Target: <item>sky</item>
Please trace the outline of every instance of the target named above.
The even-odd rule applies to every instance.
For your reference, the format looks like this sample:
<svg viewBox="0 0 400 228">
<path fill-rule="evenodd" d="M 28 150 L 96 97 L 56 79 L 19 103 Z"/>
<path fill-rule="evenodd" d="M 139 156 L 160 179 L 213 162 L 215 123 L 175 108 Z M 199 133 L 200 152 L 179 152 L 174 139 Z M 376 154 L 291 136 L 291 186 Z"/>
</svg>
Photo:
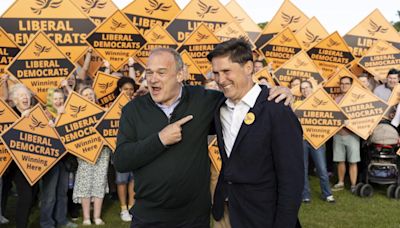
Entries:
<svg viewBox="0 0 400 228">
<path fill-rule="evenodd" d="M 346 34 L 350 30 L 375 9 L 378 8 L 388 21 L 399 21 L 400 19 L 397 14 L 397 10 L 400 10 L 400 0 L 318 0 L 292 0 L 293 3 L 309 17 L 316 16 L 329 33 L 337 31 L 342 35 Z M 242 7 L 252 18 L 257 23 L 268 21 L 272 19 L 272 18 L 283 2 L 283 0 L 236 0 Z M 13 0 L 0 0 L 0 15 L 15 1 Z M 121 9 L 131 2 L 133 0 L 113 0 L 114 3 Z M 190 0 L 176 0 L 179 6 L 183 9 Z M 220 0 L 221 4 L 226 4 L 230 0 Z"/>
</svg>

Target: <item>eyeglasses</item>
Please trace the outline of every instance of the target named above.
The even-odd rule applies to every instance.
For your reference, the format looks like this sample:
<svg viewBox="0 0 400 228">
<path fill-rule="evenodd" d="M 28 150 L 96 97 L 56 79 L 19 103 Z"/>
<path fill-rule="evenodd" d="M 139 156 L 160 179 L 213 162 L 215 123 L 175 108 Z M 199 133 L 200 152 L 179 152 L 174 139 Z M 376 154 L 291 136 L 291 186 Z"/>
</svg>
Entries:
<svg viewBox="0 0 400 228">
<path fill-rule="evenodd" d="M 351 85 L 351 83 L 340 83 L 340 85 Z"/>
</svg>

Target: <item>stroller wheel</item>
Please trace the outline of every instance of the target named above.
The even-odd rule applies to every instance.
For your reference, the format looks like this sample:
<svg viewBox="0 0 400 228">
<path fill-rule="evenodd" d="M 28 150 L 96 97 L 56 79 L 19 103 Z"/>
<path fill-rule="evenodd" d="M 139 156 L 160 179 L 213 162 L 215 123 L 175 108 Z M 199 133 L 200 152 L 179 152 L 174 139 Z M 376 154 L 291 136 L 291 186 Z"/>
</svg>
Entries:
<svg viewBox="0 0 400 228">
<path fill-rule="evenodd" d="M 389 198 L 394 198 L 394 194 L 395 192 L 396 186 L 395 184 L 391 184 L 387 189 L 386 196 Z"/>
<path fill-rule="evenodd" d="M 364 184 L 361 182 L 359 183 L 355 186 L 356 189 L 354 193 L 355 195 L 360 196 L 360 192 L 362 187 Z"/>
<path fill-rule="evenodd" d="M 360 190 L 360 196 L 363 197 L 371 197 L 373 194 L 373 188 L 370 184 L 366 184 L 362 186 Z M 400 195 L 400 191 L 399 189 L 399 193 Z"/>
<path fill-rule="evenodd" d="M 396 199 L 400 199 L 400 186 L 397 186 L 394 192 L 394 198 Z"/>
</svg>

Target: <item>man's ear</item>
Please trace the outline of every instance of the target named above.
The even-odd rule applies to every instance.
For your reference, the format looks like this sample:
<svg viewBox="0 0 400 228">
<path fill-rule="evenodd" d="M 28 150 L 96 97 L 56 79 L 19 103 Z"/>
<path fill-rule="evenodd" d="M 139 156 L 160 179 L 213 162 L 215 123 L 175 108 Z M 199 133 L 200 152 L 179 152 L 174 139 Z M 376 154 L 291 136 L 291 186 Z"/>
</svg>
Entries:
<svg viewBox="0 0 400 228">
<path fill-rule="evenodd" d="M 184 70 L 179 70 L 176 77 L 177 77 L 178 82 L 180 82 L 180 83 L 184 80 L 185 80 Z"/>
<path fill-rule="evenodd" d="M 254 66 L 253 62 L 249 60 L 250 61 L 247 61 L 244 65 L 244 67 L 246 75 L 251 75 L 253 74 Z"/>
</svg>

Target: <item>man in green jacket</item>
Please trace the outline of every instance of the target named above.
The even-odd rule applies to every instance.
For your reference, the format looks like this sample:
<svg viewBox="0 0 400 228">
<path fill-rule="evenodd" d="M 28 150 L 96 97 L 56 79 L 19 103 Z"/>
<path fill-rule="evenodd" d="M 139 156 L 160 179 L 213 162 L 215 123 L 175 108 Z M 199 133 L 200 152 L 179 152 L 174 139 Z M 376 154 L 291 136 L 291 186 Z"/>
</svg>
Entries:
<svg viewBox="0 0 400 228">
<path fill-rule="evenodd" d="M 134 99 L 123 108 L 117 140 L 117 148 L 115 152 L 114 165 L 119 172 L 134 171 L 136 200 L 134 207 L 130 211 L 133 216 L 132 227 L 138 228 L 145 227 L 210 227 L 210 206 L 211 201 L 209 188 L 210 174 L 210 163 L 208 155 L 207 135 L 212 133 L 213 117 L 217 104 L 223 97 L 222 93 L 212 90 L 207 90 L 201 87 L 181 86 L 184 78 L 183 63 L 179 53 L 172 49 L 158 48 L 151 51 L 146 68 L 146 77 L 149 89 L 149 94 Z M 276 103 L 285 98 L 288 104 L 291 99 L 286 90 L 282 89 L 273 91 L 268 99 L 276 98 Z"/>
</svg>

